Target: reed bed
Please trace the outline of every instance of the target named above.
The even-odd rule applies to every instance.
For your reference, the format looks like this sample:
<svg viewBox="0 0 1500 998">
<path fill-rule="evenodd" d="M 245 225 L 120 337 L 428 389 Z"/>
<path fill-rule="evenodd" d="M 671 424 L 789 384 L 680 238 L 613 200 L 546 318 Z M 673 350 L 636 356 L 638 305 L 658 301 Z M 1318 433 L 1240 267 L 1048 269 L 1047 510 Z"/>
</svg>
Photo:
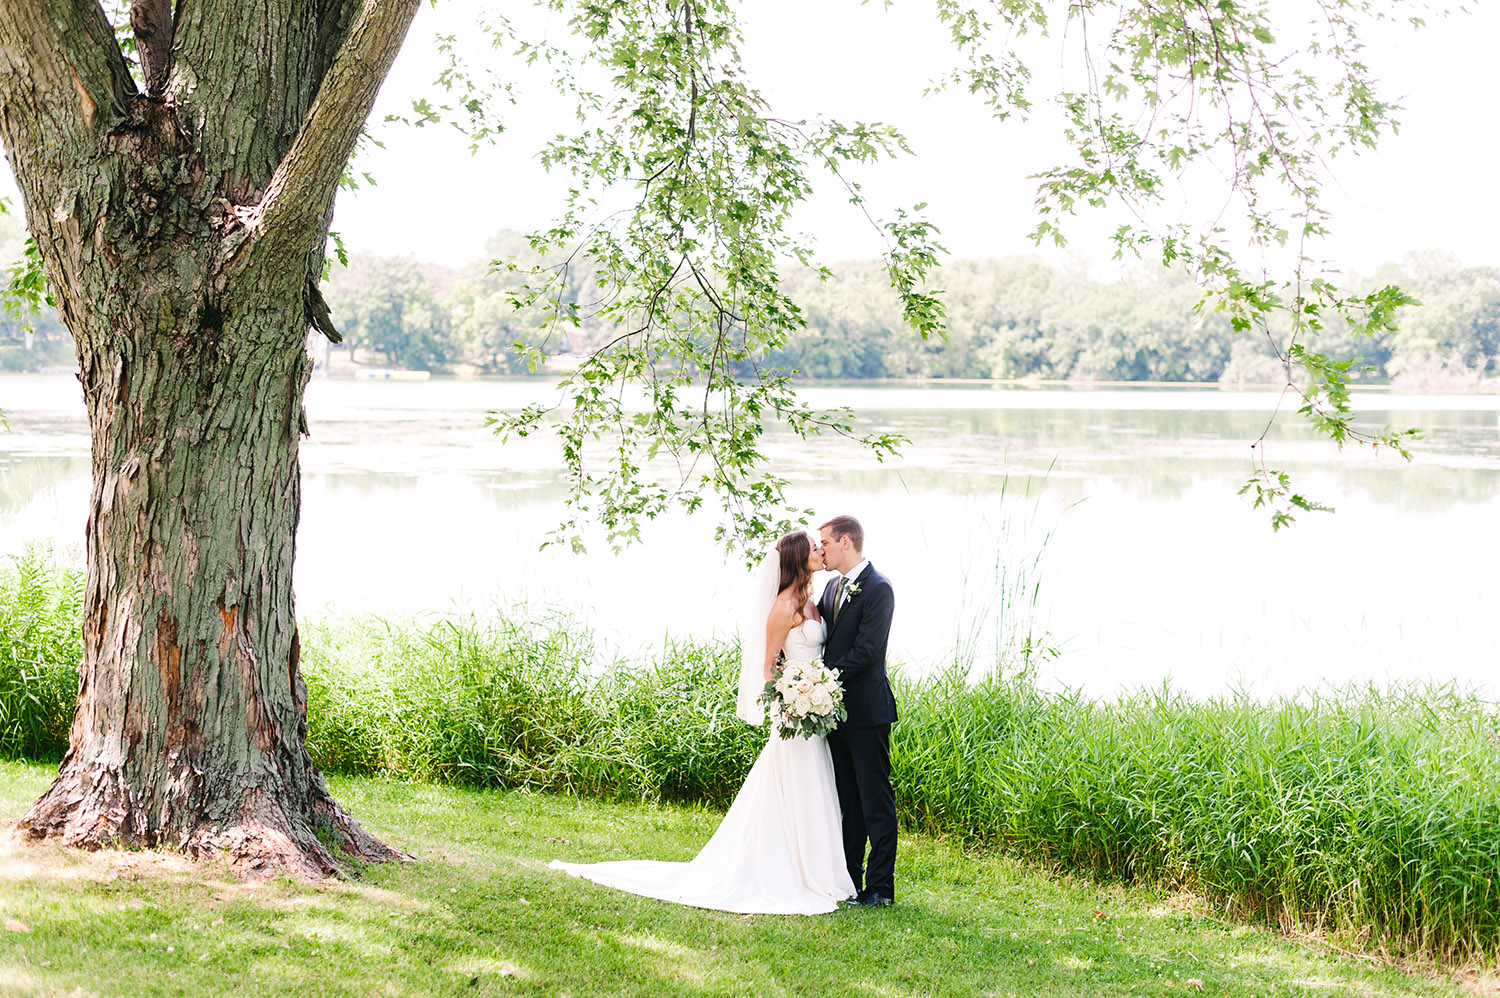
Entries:
<svg viewBox="0 0 1500 998">
<path fill-rule="evenodd" d="M 1457 959 L 1500 956 L 1500 718 L 1492 706 L 1452 688 L 1356 689 L 1262 702 L 1242 695 L 1198 702 L 1163 688 L 1101 701 L 1043 690 L 1026 671 L 975 678 L 963 663 L 933 675 L 895 674 L 902 717 L 891 736 L 898 804 L 904 826 L 1110 880 L 1189 887 L 1242 914 L 1289 926 L 1327 929 L 1371 947 Z M 566 617 L 513 615 L 387 622 L 369 619 L 303 625 L 311 752 L 325 770 L 485 787 L 527 788 L 611 798 L 728 804 L 766 736 L 733 718 L 736 648 L 728 643 L 674 643 L 643 661 L 601 661 L 591 636 Z M 21 562 L 0 569 L 0 754 L 54 759 L 62 752 L 77 679 L 78 579 Z"/>
<path fill-rule="evenodd" d="M 598 662 L 590 635 L 561 615 L 530 620 L 502 617 L 395 624 L 375 619 L 304 627 L 303 662 L 308 691 L 310 748 L 321 767 L 354 774 L 390 773 L 421 780 L 439 780 L 477 786 L 554 790 L 612 798 L 728 803 L 759 749 L 764 735 L 733 717 L 736 648 L 722 644 L 671 643 L 648 662 Z"/>
<path fill-rule="evenodd" d="M 78 664 L 82 655 L 81 618 L 83 579 L 78 573 L 60 569 L 38 551 L 30 550 L 17 558 L 0 560 L 0 758 L 59 758 L 66 748 L 78 690 Z"/>
<path fill-rule="evenodd" d="M 994 844 L 1057 867 L 1115 880 L 1190 886 L 1234 910 L 1291 927 L 1328 929 L 1384 948 L 1463 958 L 1500 952 L 1500 718 L 1489 704 L 1450 688 L 1430 687 L 1390 691 L 1362 688 L 1262 702 L 1241 695 L 1202 703 L 1161 688 L 1104 702 L 1041 692 L 1027 676 L 970 683 L 952 674 L 899 683 L 904 717 L 892 737 L 901 818 L 907 826 Z"/>
</svg>

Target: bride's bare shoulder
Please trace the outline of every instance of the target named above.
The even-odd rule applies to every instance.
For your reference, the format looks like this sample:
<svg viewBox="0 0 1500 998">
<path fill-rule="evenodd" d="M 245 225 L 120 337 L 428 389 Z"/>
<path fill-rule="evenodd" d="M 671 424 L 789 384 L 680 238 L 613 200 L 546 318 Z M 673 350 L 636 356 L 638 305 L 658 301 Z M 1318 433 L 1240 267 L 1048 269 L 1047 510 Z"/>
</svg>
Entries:
<svg viewBox="0 0 1500 998">
<path fill-rule="evenodd" d="M 797 599 L 787 592 L 782 592 L 776 597 L 769 614 L 770 619 L 774 621 L 785 620 L 789 621 L 795 614 L 797 609 Z"/>
</svg>

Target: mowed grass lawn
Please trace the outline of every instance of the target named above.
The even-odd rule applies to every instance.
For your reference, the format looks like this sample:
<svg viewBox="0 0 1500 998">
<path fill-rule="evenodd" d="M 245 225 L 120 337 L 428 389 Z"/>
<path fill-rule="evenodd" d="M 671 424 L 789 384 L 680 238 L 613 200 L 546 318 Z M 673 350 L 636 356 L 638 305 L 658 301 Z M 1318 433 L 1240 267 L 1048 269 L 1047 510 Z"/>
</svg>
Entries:
<svg viewBox="0 0 1500 998">
<path fill-rule="evenodd" d="M 820 917 L 744 916 L 685 908 L 615 892 L 547 869 L 549 859 L 689 858 L 711 833 L 720 816 L 704 810 L 336 778 L 336 794 L 367 824 L 420 861 L 366 868 L 348 882 L 240 884 L 219 867 L 155 852 L 82 853 L 5 842 L 0 857 L 0 995 L 619 995 L 952 996 L 1153 995 L 1454 995 L 1496 990 L 1494 976 L 1450 971 L 1402 972 L 1315 940 L 1287 938 L 1265 928 L 1220 918 L 1195 898 L 1061 880 L 996 855 L 975 855 L 930 837 L 907 835 L 901 843 L 897 906 L 879 911 L 851 910 Z M 52 765 L 3 763 L 0 767 L 0 820 L 11 823 L 50 780 Z"/>
</svg>

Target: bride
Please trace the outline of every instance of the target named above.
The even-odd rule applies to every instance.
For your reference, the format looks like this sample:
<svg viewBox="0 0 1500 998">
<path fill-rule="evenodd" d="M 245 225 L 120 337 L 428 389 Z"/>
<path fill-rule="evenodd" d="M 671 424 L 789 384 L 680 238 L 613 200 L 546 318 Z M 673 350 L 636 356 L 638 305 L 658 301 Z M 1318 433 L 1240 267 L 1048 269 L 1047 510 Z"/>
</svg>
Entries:
<svg viewBox="0 0 1500 998">
<path fill-rule="evenodd" d="M 637 860 L 582 864 L 554 862 L 550 866 L 619 890 L 681 904 L 740 913 L 813 914 L 835 911 L 838 902 L 856 894 L 843 854 L 839 808 L 830 753 L 824 738 L 781 737 L 774 729 L 718 829 L 694 859 L 687 862 Z M 784 535 L 755 571 L 741 634 L 742 660 L 736 714 L 755 726 L 765 722 L 765 710 L 756 701 L 780 654 L 789 662 L 820 658 L 827 630 L 810 595 L 813 573 L 825 567 L 818 545 L 803 531 Z"/>
</svg>

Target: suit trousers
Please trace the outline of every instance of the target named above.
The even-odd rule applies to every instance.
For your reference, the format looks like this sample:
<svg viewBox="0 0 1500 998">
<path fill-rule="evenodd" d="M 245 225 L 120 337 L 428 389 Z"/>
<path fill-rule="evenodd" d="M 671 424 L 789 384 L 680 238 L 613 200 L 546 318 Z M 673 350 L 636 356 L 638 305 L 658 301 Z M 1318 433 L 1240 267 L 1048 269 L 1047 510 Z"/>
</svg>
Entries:
<svg viewBox="0 0 1500 998">
<path fill-rule="evenodd" d="M 844 852 L 851 879 L 861 895 L 875 892 L 894 900 L 894 868 L 897 851 L 897 817 L 890 775 L 890 724 L 867 727 L 838 726 L 827 738 L 834 769 L 841 811 Z M 867 841 L 869 846 L 867 867 L 865 862 Z"/>
</svg>

